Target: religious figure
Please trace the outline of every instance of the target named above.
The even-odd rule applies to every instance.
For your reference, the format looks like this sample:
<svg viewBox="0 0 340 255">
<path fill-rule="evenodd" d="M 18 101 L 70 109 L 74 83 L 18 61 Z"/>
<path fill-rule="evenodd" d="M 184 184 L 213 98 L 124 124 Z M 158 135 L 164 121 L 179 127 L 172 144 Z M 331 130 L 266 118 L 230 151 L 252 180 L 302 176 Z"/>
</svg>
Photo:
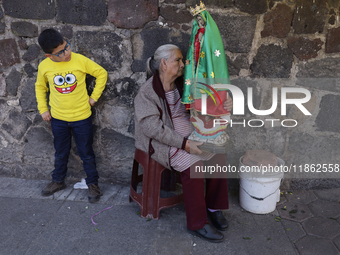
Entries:
<svg viewBox="0 0 340 255">
<path fill-rule="evenodd" d="M 230 120 L 230 112 L 226 110 L 225 103 L 228 97 L 228 93 L 226 89 L 218 89 L 213 87 L 217 84 L 230 84 L 229 76 L 225 53 L 223 44 L 218 27 L 210 15 L 205 9 L 205 5 L 201 2 L 196 8 L 191 8 L 191 13 L 194 17 L 193 27 L 190 39 L 189 49 L 185 60 L 184 87 L 184 91 L 182 99 L 182 103 L 186 104 L 187 109 L 191 109 L 191 121 L 194 127 L 194 130 L 188 139 L 203 142 L 199 149 L 217 153 L 224 153 L 231 148 L 232 145 L 226 132 L 227 124 Z M 206 98 L 206 112 L 202 112 L 202 99 Z"/>
</svg>

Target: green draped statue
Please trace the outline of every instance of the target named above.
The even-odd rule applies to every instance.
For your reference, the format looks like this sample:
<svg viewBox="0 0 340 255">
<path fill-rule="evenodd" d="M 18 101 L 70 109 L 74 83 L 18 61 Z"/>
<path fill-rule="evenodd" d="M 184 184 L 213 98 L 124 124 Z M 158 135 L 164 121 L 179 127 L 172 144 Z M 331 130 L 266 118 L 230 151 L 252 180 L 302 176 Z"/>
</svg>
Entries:
<svg viewBox="0 0 340 255">
<path fill-rule="evenodd" d="M 202 142 L 206 145 L 210 144 L 213 149 L 208 151 L 216 152 L 216 146 L 225 147 L 229 139 L 225 131 L 227 126 L 226 122 L 230 120 L 230 114 L 224 107 L 224 103 L 228 97 L 228 90 L 214 89 L 214 84 L 230 84 L 228 69 L 223 43 L 217 26 L 210 14 L 206 10 L 202 1 L 200 5 L 195 8 L 191 8 L 191 13 L 195 18 L 190 39 L 189 49 L 185 61 L 184 86 L 184 92 L 182 97 L 182 101 L 191 112 L 191 121 L 195 129 L 189 138 L 190 139 Z M 202 115 L 202 94 L 206 99 L 206 112 Z M 213 119 L 224 119 L 224 122 L 218 121 L 225 124 L 219 124 Z"/>
</svg>

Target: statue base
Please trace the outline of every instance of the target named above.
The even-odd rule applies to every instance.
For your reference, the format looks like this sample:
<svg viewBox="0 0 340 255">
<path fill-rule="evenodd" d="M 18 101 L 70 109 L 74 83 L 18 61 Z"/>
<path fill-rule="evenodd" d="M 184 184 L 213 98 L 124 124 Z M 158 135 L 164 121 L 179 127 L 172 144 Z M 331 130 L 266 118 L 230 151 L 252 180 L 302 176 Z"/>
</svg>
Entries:
<svg viewBox="0 0 340 255">
<path fill-rule="evenodd" d="M 190 140 L 192 140 L 198 142 L 203 142 L 203 144 L 197 147 L 201 150 L 215 154 L 224 154 L 231 150 L 233 147 L 233 142 L 230 140 L 228 135 L 224 132 L 223 132 L 217 137 L 213 139 L 204 139 L 200 137 L 197 136 L 194 130 L 188 138 Z"/>
</svg>

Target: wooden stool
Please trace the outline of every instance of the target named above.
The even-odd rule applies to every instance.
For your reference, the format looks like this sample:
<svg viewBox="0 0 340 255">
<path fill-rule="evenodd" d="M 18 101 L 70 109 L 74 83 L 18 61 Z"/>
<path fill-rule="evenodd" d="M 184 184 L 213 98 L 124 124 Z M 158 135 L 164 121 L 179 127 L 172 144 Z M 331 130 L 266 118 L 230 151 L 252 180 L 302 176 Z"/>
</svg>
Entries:
<svg viewBox="0 0 340 255">
<path fill-rule="evenodd" d="M 151 158 L 146 152 L 136 149 L 132 171 L 129 200 L 131 203 L 132 199 L 140 205 L 141 213 L 140 213 L 143 218 L 159 219 L 159 211 L 164 208 L 171 207 L 179 204 L 183 202 L 183 194 L 178 195 L 168 198 L 162 198 L 160 197 L 162 178 L 162 171 L 169 170 Z M 139 182 L 143 182 L 142 187 L 142 194 L 137 193 L 137 186 Z M 140 163 L 143 168 L 143 174 L 138 175 L 138 169 Z"/>
</svg>

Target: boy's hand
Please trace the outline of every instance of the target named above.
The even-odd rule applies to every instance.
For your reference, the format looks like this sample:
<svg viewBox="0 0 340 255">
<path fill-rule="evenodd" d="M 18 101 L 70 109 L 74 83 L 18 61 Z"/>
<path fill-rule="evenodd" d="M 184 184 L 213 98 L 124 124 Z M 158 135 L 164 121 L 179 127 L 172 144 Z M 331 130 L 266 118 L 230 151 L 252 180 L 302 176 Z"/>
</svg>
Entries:
<svg viewBox="0 0 340 255">
<path fill-rule="evenodd" d="M 89 100 L 90 105 L 93 106 L 95 105 L 96 101 L 90 97 Z"/>
<path fill-rule="evenodd" d="M 51 116 L 49 111 L 47 111 L 42 114 L 41 115 L 44 121 L 50 121 L 51 120 Z"/>
<path fill-rule="evenodd" d="M 187 140 L 185 147 L 185 151 L 186 151 L 191 154 L 202 154 L 202 152 L 197 146 L 201 145 L 204 143 L 202 142 L 198 142 Z"/>
</svg>

